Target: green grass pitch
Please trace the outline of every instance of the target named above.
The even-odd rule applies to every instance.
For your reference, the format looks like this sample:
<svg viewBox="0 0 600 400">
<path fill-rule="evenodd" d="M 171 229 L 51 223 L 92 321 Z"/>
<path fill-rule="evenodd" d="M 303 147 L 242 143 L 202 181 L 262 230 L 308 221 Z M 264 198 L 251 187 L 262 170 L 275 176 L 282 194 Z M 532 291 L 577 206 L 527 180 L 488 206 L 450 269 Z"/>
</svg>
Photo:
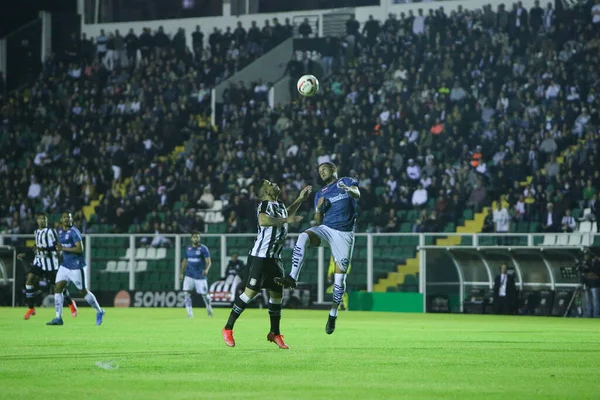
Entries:
<svg viewBox="0 0 600 400">
<path fill-rule="evenodd" d="M 249 309 L 239 319 L 235 330 L 236 348 L 227 348 L 223 342 L 220 331 L 229 313 L 229 309 L 216 309 L 214 318 L 208 319 L 203 308 L 195 308 L 195 319 L 187 319 L 184 309 L 107 309 L 103 326 L 95 327 L 95 315 L 90 308 L 81 309 L 77 319 L 65 314 L 65 325 L 56 327 L 44 325 L 53 317 L 53 310 L 40 308 L 37 315 L 27 322 L 22 319 L 25 309 L 0 308 L 0 399 L 288 399 L 511 399 L 600 399 L 600 320 L 546 318 L 352 312 L 340 312 L 336 333 L 328 337 L 324 331 L 328 311 L 283 310 L 282 331 L 291 350 L 281 350 L 267 341 L 268 315 L 266 310 Z"/>
</svg>

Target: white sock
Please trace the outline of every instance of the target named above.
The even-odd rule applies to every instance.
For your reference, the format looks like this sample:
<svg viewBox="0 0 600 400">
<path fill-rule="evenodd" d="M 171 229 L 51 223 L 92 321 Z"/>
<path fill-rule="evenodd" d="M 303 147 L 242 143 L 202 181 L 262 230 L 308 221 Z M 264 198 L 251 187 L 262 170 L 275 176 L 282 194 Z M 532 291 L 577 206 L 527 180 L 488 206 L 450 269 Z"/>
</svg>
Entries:
<svg viewBox="0 0 600 400">
<path fill-rule="evenodd" d="M 290 275 L 293 279 L 297 281 L 298 277 L 303 265 L 305 256 L 305 251 L 309 243 L 310 239 L 308 234 L 304 233 L 300 234 L 295 245 L 292 256 L 292 267 Z"/>
<path fill-rule="evenodd" d="M 210 296 L 207 294 L 202 294 L 203 300 L 204 300 L 206 309 L 209 314 L 212 313 L 212 309 Z"/>
<path fill-rule="evenodd" d="M 248 297 L 244 291 L 239 297 L 239 299 L 243 301 L 243 302 L 247 304 L 248 303 L 252 300 L 251 299 L 249 296 Z"/>
<path fill-rule="evenodd" d="M 62 293 L 55 293 L 54 299 L 56 315 L 56 318 L 62 318 L 62 311 L 63 307 L 64 297 Z"/>
<path fill-rule="evenodd" d="M 102 310 L 97 301 L 93 293 L 88 291 L 84 298 L 91 307 L 97 312 L 101 312 Z"/>
<path fill-rule="evenodd" d="M 188 316 L 191 317 L 193 316 L 192 301 L 191 295 L 189 292 L 185 292 L 185 298 L 184 303 Z"/>
<path fill-rule="evenodd" d="M 330 315 L 336 317 L 338 314 L 338 310 L 339 306 L 342 301 L 346 286 L 346 274 L 338 273 L 334 273 L 333 303 L 330 311 Z"/>
</svg>

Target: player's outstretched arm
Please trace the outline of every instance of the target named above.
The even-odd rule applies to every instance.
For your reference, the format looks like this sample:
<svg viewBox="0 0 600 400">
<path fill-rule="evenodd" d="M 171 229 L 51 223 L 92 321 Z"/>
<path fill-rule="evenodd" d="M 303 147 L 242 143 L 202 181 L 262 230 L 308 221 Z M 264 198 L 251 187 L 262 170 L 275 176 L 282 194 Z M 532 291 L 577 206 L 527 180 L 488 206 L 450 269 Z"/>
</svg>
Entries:
<svg viewBox="0 0 600 400">
<path fill-rule="evenodd" d="M 340 182 L 339 185 L 340 189 L 341 189 L 347 192 L 351 197 L 355 199 L 359 199 L 360 197 L 360 191 L 358 187 L 356 186 L 348 186 L 343 183 Z"/>
<path fill-rule="evenodd" d="M 286 223 L 292 223 L 299 222 L 304 218 L 301 216 L 290 216 L 287 218 L 278 218 L 269 216 L 265 213 L 260 213 L 258 217 L 258 222 L 259 226 L 265 227 L 276 226 L 280 226 Z"/>
<path fill-rule="evenodd" d="M 291 216 L 295 215 L 299 207 L 308 197 L 311 194 L 312 190 L 312 186 L 308 186 L 304 187 L 300 192 L 298 198 L 291 204 L 287 207 L 288 213 Z"/>
</svg>

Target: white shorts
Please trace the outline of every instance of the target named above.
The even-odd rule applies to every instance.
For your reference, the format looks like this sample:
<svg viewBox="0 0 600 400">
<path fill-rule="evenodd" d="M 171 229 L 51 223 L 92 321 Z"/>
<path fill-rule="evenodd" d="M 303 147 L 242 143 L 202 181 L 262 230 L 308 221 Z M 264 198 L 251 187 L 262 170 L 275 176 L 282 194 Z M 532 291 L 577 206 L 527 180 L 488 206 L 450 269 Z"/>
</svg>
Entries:
<svg viewBox="0 0 600 400">
<path fill-rule="evenodd" d="M 70 282 L 74 284 L 79 290 L 86 289 L 85 282 L 85 273 L 84 269 L 70 269 L 60 266 L 57 272 L 55 282 L 57 283 L 62 281 Z"/>
<path fill-rule="evenodd" d="M 319 225 L 308 229 L 308 231 L 312 232 L 318 236 L 321 240 L 320 247 L 330 246 L 333 257 L 339 267 L 342 271 L 346 272 L 351 262 L 354 244 L 355 240 L 354 236 L 354 232 L 350 231 L 350 232 L 339 231 L 323 225 Z"/>
<path fill-rule="evenodd" d="M 194 279 L 185 275 L 183 283 L 183 291 L 190 291 L 195 290 L 199 294 L 204 295 L 208 293 L 207 279 Z"/>
</svg>

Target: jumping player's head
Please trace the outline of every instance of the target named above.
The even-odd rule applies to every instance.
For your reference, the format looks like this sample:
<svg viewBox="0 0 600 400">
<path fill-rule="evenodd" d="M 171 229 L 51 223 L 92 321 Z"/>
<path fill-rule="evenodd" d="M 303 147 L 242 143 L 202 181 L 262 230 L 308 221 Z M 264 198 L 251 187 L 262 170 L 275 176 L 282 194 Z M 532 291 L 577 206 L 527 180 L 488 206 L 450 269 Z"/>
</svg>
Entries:
<svg viewBox="0 0 600 400">
<path fill-rule="evenodd" d="M 327 184 L 331 183 L 338 179 L 337 166 L 332 162 L 324 162 L 319 165 L 318 170 L 319 175 L 323 181 Z"/>
<path fill-rule="evenodd" d="M 72 213 L 73 212 L 66 210 L 62 212 L 61 217 L 61 223 L 64 229 L 67 229 L 72 227 L 73 223 L 73 218 Z"/>
<path fill-rule="evenodd" d="M 191 242 L 194 247 L 196 247 L 200 245 L 200 232 L 198 231 L 193 231 L 191 234 Z"/>
<path fill-rule="evenodd" d="M 38 212 L 36 215 L 36 221 L 38 225 L 38 229 L 43 229 L 47 227 L 48 225 L 48 218 L 46 213 L 44 212 Z"/>
<path fill-rule="evenodd" d="M 271 182 L 267 180 L 263 180 L 257 185 L 256 192 L 256 196 L 261 200 L 276 201 L 281 191 L 280 187 L 275 183 Z"/>
</svg>

